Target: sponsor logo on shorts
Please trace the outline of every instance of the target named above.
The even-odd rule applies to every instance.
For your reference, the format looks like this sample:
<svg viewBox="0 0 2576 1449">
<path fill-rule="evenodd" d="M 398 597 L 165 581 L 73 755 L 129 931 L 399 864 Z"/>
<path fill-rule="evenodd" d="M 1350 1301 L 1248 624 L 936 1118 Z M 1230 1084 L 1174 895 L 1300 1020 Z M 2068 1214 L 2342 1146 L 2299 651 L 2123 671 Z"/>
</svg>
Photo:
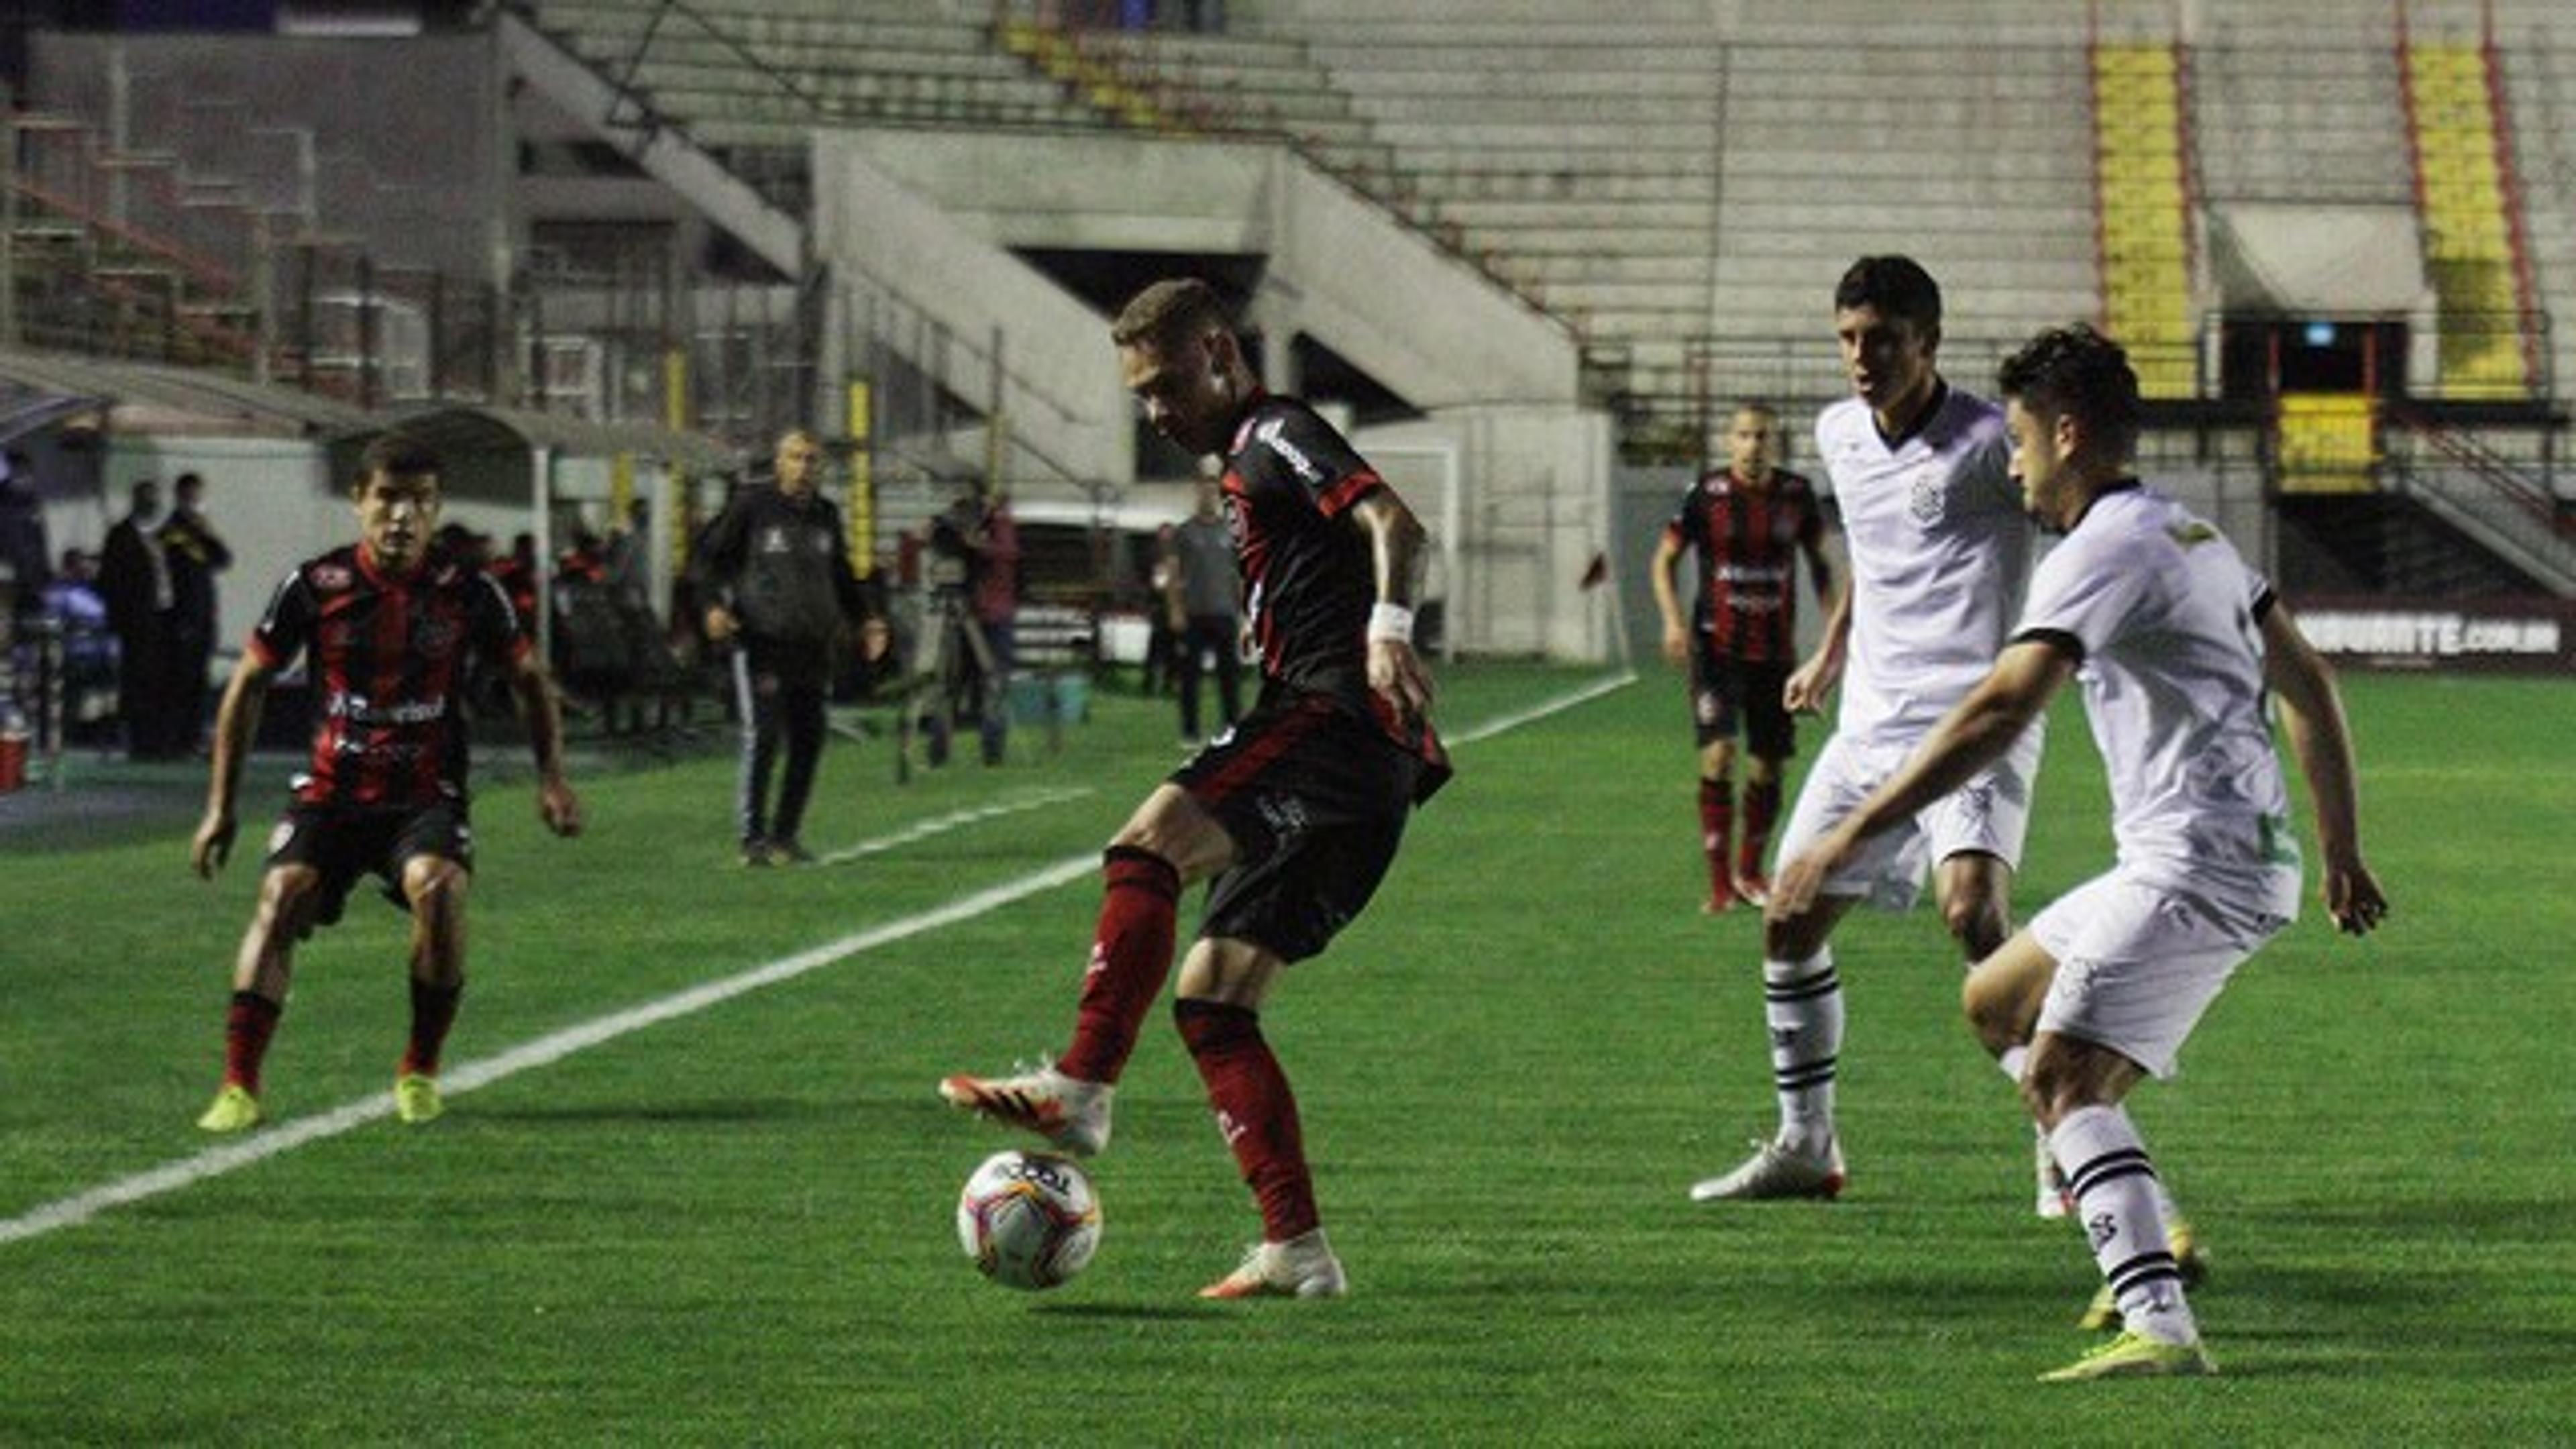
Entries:
<svg viewBox="0 0 2576 1449">
<path fill-rule="evenodd" d="M 1303 800 L 1291 795 L 1271 793 L 1262 795 L 1257 802 L 1257 810 L 1275 837 L 1283 844 L 1301 836 L 1309 827 L 1310 822 Z"/>
<path fill-rule="evenodd" d="M 273 856 L 283 850 L 294 840 L 296 832 L 295 827 L 291 821 L 280 820 L 273 828 L 267 840 L 266 853 Z"/>
</svg>

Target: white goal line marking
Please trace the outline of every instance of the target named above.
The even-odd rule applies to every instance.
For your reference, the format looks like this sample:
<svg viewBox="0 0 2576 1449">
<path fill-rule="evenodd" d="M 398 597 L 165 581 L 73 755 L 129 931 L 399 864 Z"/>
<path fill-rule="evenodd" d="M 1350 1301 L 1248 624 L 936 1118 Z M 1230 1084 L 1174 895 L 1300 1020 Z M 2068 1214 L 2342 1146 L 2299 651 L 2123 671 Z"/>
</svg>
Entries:
<svg viewBox="0 0 2576 1449">
<path fill-rule="evenodd" d="M 1027 897 L 1096 873 L 1098 856 L 1087 852 L 937 906 L 681 992 L 567 1028 L 440 1074 L 443 1095 L 454 1097 L 675 1018 L 683 1017 L 887 945 L 982 916 Z M 332 1109 L 259 1129 L 250 1137 L 214 1147 L 0 1220 L 0 1246 L 89 1222 L 104 1212 L 186 1188 L 393 1115 L 390 1092 L 380 1092 Z M 957 812 L 824 857 L 829 860 L 853 859 L 954 826 L 1093 793 L 1085 788 L 1016 796 L 1014 802 Z M 1465 731 L 1453 743 L 1473 743 L 1584 704 L 1634 680 L 1625 672 Z"/>
</svg>

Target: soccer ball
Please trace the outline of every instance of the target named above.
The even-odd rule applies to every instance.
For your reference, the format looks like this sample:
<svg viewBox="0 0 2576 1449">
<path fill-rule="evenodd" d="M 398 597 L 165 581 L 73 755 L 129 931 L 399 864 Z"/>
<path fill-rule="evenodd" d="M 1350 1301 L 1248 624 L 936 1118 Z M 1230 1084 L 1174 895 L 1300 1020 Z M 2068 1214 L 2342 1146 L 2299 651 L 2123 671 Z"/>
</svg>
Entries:
<svg viewBox="0 0 2576 1449">
<path fill-rule="evenodd" d="M 1034 1291 L 1057 1287 L 1079 1273 L 1093 1256 L 1101 1237 L 1102 1217 L 1093 1185 L 1075 1161 L 1060 1155 L 1010 1150 L 990 1156 L 970 1176 L 959 1199 L 956 1217 L 961 1246 L 983 1275 L 1012 1288 Z"/>
</svg>

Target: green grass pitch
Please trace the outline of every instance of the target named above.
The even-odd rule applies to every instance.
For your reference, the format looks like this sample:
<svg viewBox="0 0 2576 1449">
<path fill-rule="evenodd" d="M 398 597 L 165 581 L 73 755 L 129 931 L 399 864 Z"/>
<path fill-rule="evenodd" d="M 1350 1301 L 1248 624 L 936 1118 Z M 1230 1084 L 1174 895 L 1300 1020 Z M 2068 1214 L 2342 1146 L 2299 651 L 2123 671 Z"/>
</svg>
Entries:
<svg viewBox="0 0 2576 1449">
<path fill-rule="evenodd" d="M 2196 1303 L 2222 1378 L 2045 1389 L 2030 1380 L 2087 1346 L 2071 1325 L 2096 1279 L 2072 1229 L 2030 1216 L 2028 1128 L 1956 1016 L 1957 967 L 1930 912 L 1855 916 L 1837 938 L 1852 1013 L 1840 1093 L 1854 1185 L 1841 1203 L 1693 1208 L 1682 1194 L 1771 1123 L 1753 918 L 1701 918 L 1687 730 L 1677 680 L 1660 667 L 1587 703 L 1458 745 L 1460 779 L 1422 814 L 1371 912 L 1275 997 L 1265 1024 L 1298 1088 L 1322 1202 L 1355 1289 L 1339 1304 L 1197 1302 L 1258 1228 L 1166 1018 L 1155 1017 L 1121 1094 L 1116 1147 L 1095 1165 L 1108 1230 L 1090 1271 L 1055 1294 L 1017 1295 L 979 1281 L 953 1243 L 953 1195 L 974 1163 L 1014 1139 L 942 1107 L 935 1078 L 1061 1047 L 1096 905 L 1096 872 L 1081 864 L 1174 760 L 1168 705 L 1108 696 L 1058 753 L 891 782 L 885 743 L 833 742 L 807 840 L 857 857 L 815 870 L 746 873 L 730 865 L 726 758 L 582 777 L 592 833 L 546 839 L 514 762 L 485 753 L 470 989 L 448 1073 L 494 1072 L 421 1130 L 379 1116 L 220 1173 L 191 1121 L 216 1082 L 228 965 L 249 908 L 275 780 L 246 789 L 242 857 L 211 887 L 186 874 L 184 828 L 66 846 L 19 831 L 0 850 L 0 1444 L 1481 1444 L 2562 1442 L 2576 1423 L 2576 1177 L 2568 1166 L 2576 901 L 2566 879 L 2576 802 L 2563 682 L 2350 676 L 2370 851 L 2396 909 L 2373 940 L 2337 939 L 2314 909 L 2237 977 L 2187 1051 L 2181 1078 L 2141 1089 L 2136 1116 L 2216 1260 Z M 386 1090 L 404 1029 L 401 918 L 368 899 L 308 948 L 269 1068 L 270 1139 Z M 2107 862 L 2104 782 L 2072 698 L 2058 709 L 2019 899 L 2023 915 Z M 1599 676 L 1480 664 L 1447 672 L 1440 716 L 1461 737 Z M 508 1071 L 512 1049 L 833 944 L 800 974 Z M 166 1168 L 176 1184 L 57 1228 L 62 1204 Z"/>
</svg>

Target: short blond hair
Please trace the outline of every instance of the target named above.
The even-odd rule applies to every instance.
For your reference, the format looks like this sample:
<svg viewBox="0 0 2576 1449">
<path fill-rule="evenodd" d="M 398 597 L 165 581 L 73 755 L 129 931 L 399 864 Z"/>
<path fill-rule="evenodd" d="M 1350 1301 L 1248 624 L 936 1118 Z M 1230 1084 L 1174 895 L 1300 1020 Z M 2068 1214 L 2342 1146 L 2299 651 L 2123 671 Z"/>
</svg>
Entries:
<svg viewBox="0 0 2576 1449">
<path fill-rule="evenodd" d="M 1155 282 L 1133 296 L 1114 321 L 1111 329 L 1112 341 L 1120 347 L 1147 346 L 1161 351 L 1204 332 L 1228 327 L 1224 304 L 1212 286 L 1199 278 L 1173 278 Z"/>
</svg>

